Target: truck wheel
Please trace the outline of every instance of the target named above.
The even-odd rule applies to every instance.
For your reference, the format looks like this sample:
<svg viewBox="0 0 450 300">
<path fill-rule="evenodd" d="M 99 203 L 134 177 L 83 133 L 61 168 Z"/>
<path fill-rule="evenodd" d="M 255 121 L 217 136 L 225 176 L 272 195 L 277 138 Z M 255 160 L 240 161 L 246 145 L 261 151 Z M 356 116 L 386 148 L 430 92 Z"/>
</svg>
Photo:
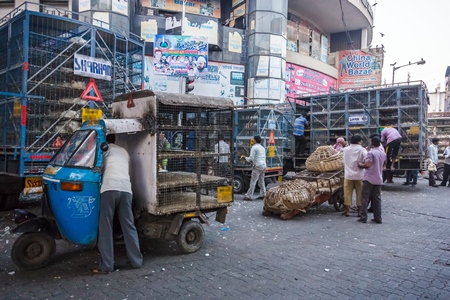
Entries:
<svg viewBox="0 0 450 300">
<path fill-rule="evenodd" d="M 333 194 L 333 203 L 335 210 L 339 212 L 343 211 L 345 207 L 344 204 L 344 193 L 342 188 Z"/>
<path fill-rule="evenodd" d="M 247 181 L 245 180 L 244 176 L 240 175 L 234 175 L 233 180 L 233 192 L 237 194 L 241 194 L 245 193 L 248 189 Z"/>
<path fill-rule="evenodd" d="M 197 222 L 189 220 L 189 221 L 184 222 L 181 228 L 177 237 L 177 244 L 180 249 L 183 253 L 193 253 L 197 251 L 201 246 L 203 242 L 204 236 L 204 230 L 201 224 Z"/>
<path fill-rule="evenodd" d="M 19 199 L 19 194 L 5 194 L 3 195 L 2 195 L 0 203 L 0 211 L 12 210 L 13 209 L 18 207 Z"/>
<path fill-rule="evenodd" d="M 443 179 L 443 169 L 445 168 L 441 167 L 439 168 L 438 168 L 435 174 L 435 179 L 439 181 L 442 181 Z"/>
<path fill-rule="evenodd" d="M 35 270 L 46 266 L 50 261 L 51 257 L 55 254 L 56 248 L 56 244 L 54 239 L 49 234 L 40 232 L 34 232 L 30 233 L 23 233 L 14 243 L 11 250 L 11 256 L 14 264 L 18 267 L 25 270 Z"/>
</svg>

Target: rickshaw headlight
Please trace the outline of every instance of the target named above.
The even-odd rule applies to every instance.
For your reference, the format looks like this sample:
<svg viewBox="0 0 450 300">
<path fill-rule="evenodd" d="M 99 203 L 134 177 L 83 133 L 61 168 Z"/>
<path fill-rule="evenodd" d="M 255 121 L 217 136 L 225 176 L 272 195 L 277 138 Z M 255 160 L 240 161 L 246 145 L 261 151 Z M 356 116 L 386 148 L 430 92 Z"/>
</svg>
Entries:
<svg viewBox="0 0 450 300">
<path fill-rule="evenodd" d="M 60 186 L 61 190 L 72 191 L 82 191 L 83 189 L 83 184 L 78 182 L 61 182 Z"/>
</svg>

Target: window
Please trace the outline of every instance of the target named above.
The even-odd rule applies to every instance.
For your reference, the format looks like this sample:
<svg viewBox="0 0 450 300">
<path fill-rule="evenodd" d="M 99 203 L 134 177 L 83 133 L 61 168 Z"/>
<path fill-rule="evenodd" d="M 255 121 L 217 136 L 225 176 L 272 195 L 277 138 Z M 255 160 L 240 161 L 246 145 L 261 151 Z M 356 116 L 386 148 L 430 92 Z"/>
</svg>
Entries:
<svg viewBox="0 0 450 300">
<path fill-rule="evenodd" d="M 94 166 L 96 153 L 96 149 L 97 135 L 95 131 L 81 130 L 75 133 L 63 146 L 55 155 L 51 160 L 50 164 L 62 166 L 73 166 L 86 167 L 90 168 Z"/>
</svg>

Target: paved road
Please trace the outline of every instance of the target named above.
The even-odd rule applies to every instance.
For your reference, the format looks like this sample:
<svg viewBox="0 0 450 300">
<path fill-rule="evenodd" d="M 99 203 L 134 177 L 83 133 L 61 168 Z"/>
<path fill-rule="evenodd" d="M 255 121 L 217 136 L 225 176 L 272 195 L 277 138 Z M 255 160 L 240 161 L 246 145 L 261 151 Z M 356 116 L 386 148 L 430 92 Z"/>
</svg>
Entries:
<svg viewBox="0 0 450 300">
<path fill-rule="evenodd" d="M 93 275 L 88 271 L 97 264 L 98 256 L 96 250 L 70 245 L 62 241 L 57 241 L 57 253 L 50 265 L 43 269 L 34 271 L 21 271 L 14 266 L 10 258 L 10 247 L 18 235 L 8 233 L 6 226 L 12 226 L 12 212 L 0 212 L 0 299 L 283 299 L 450 299 L 450 187 L 429 188 L 426 180 L 420 179 L 417 187 L 401 186 L 402 179 L 397 178 L 395 184 L 383 186 L 383 224 L 359 224 L 354 211 L 351 217 L 344 217 L 326 203 L 290 220 L 284 221 L 277 216 L 262 217 L 262 201 L 247 202 L 239 195 L 230 209 L 226 225 L 215 223 L 205 228 L 206 236 L 203 247 L 195 254 L 181 255 L 173 243 L 143 240 L 141 244 L 144 255 L 144 265 L 141 269 L 131 270 L 126 268 L 126 257 L 123 245 L 116 245 L 117 271 L 107 275 Z"/>
</svg>

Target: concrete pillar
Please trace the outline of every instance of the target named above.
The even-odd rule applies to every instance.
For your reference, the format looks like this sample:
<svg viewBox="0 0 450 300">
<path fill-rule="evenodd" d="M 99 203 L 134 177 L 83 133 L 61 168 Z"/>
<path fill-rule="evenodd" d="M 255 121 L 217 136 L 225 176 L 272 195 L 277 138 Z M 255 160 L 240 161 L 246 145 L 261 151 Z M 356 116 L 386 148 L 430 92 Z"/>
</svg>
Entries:
<svg viewBox="0 0 450 300">
<path fill-rule="evenodd" d="M 285 95 L 286 44 L 287 13 L 288 7 L 288 0 L 265 1 L 257 0 L 248 0 L 247 48 L 248 55 L 247 72 L 248 76 L 247 83 L 247 104 L 258 104 L 277 103 L 284 101 Z"/>
</svg>

